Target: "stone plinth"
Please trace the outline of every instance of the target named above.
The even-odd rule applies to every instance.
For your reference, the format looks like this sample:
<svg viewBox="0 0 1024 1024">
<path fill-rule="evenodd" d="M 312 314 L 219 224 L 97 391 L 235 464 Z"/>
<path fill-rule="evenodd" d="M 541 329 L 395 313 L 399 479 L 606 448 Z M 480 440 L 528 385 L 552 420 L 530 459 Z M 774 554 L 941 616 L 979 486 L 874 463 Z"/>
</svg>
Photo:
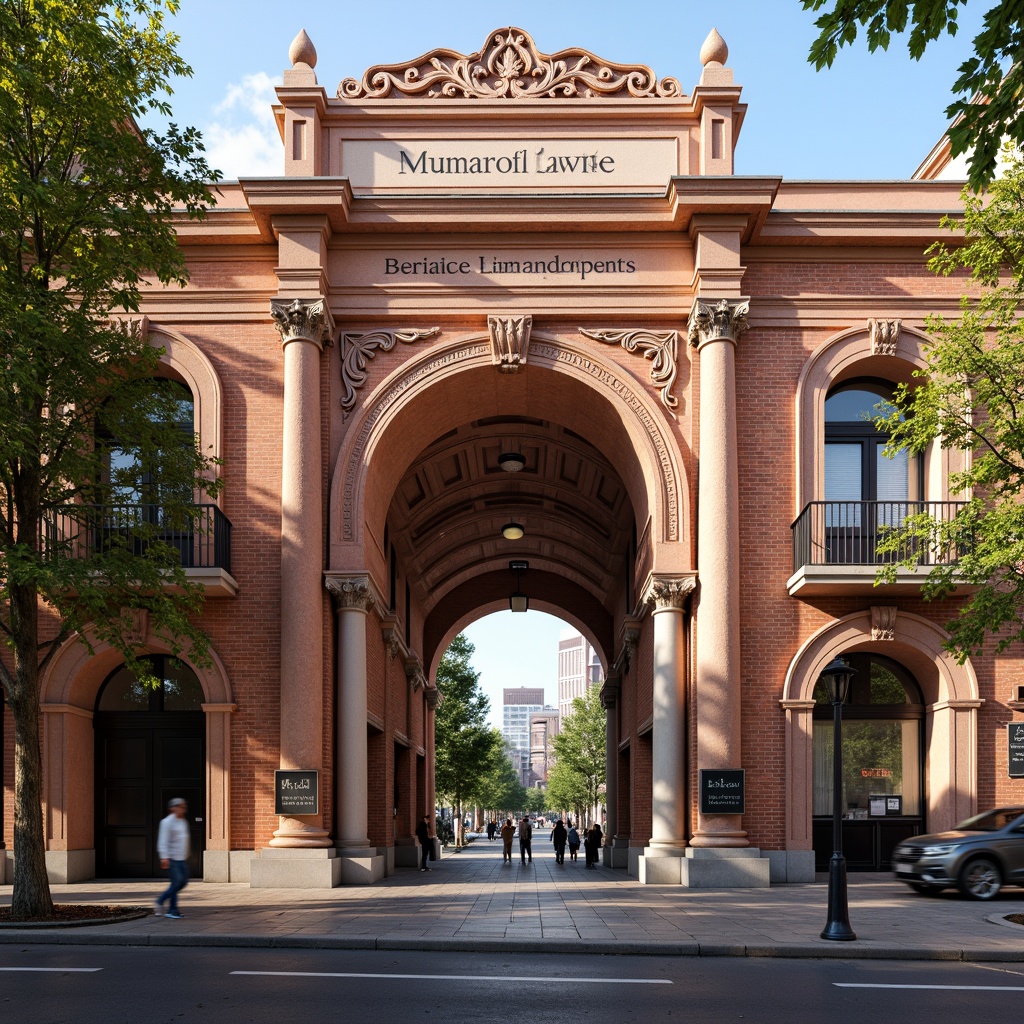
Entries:
<svg viewBox="0 0 1024 1024">
<path fill-rule="evenodd" d="M 333 888 L 342 883 L 342 865 L 335 848 L 264 848 L 258 855 L 253 857 L 250 869 L 250 885 L 254 888 Z"/>
<path fill-rule="evenodd" d="M 755 848 L 699 848 L 689 847 L 679 852 L 680 856 L 666 856 L 664 851 L 648 847 L 639 859 L 638 877 L 641 884 L 662 884 L 696 888 L 766 888 L 770 886 L 771 868 L 770 859 Z"/>
</svg>

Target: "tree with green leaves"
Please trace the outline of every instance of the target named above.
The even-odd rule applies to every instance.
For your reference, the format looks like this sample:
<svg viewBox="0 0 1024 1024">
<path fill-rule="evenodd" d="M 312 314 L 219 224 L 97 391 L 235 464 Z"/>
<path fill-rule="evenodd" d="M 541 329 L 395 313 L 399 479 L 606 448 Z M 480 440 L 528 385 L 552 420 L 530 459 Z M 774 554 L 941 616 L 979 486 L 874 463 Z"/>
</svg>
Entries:
<svg viewBox="0 0 1024 1024">
<path fill-rule="evenodd" d="M 499 730 L 491 729 L 492 746 L 482 772 L 472 787 L 472 797 L 482 807 L 488 810 L 512 812 L 517 811 L 525 805 L 526 791 L 519 778 L 519 774 L 505 750 L 503 738 Z"/>
<path fill-rule="evenodd" d="M 1020 102 L 1024 81 L 1024 6 L 1014 0 L 997 0 L 985 14 L 983 28 L 973 41 L 973 54 L 958 69 L 959 75 L 951 89 L 956 98 L 945 110 L 947 117 L 955 120 L 949 131 L 952 156 L 969 153 L 969 185 L 978 192 L 994 177 L 1000 148 L 1006 138 L 1018 146 L 1024 145 L 1024 111 Z M 815 22 L 819 34 L 811 45 L 809 60 L 818 71 L 833 64 L 841 47 L 854 43 L 863 28 L 869 51 L 887 50 L 893 35 L 906 34 L 908 51 L 913 59 L 920 59 L 929 44 L 944 34 L 957 35 L 959 10 L 968 0 L 802 0 L 804 9 L 816 12 L 825 9 Z"/>
<path fill-rule="evenodd" d="M 592 685 L 585 695 L 574 699 L 571 712 L 562 722 L 560 731 L 553 741 L 555 763 L 548 773 L 548 801 L 550 806 L 572 809 L 578 818 L 587 818 L 597 804 L 601 786 L 605 783 L 606 763 L 606 713 L 600 703 L 600 688 Z"/>
<path fill-rule="evenodd" d="M 880 579 L 891 580 L 900 566 L 913 566 L 919 549 L 935 550 L 941 563 L 931 570 L 923 589 L 927 598 L 947 597 L 963 582 L 977 587 L 948 628 L 951 638 L 948 645 L 961 661 L 980 651 L 986 638 L 995 635 L 997 652 L 1024 638 L 1024 327 L 1019 311 L 1024 291 L 1024 161 L 1011 154 L 1005 173 L 993 182 L 984 200 L 965 189 L 963 221 L 947 218 L 943 225 L 964 233 L 964 245 L 949 246 L 939 241 L 929 249 L 931 270 L 944 276 L 966 268 L 978 292 L 962 299 L 960 319 L 928 318 L 927 328 L 936 341 L 926 352 L 927 363 L 912 384 L 897 388 L 893 406 L 876 420 L 879 429 L 890 434 L 889 453 L 903 449 L 921 454 L 937 439 L 942 447 L 967 453 L 966 469 L 950 476 L 950 492 L 965 492 L 968 499 L 952 518 L 938 520 L 927 514 L 914 515 L 882 537 L 881 550 L 903 558 L 884 568 Z"/>
<path fill-rule="evenodd" d="M 162 132 L 138 126 L 147 116 L 167 117 L 171 79 L 192 73 L 176 51 L 177 37 L 164 26 L 177 0 L 0 0 L 0 591 L 0 629 L 6 649 L 0 663 L 0 681 L 13 716 L 15 752 L 13 920 L 47 919 L 53 912 L 44 858 L 39 720 L 40 675 L 69 637 L 90 635 L 116 649 L 141 679 L 156 682 L 134 646 L 134 609 L 146 609 L 151 627 L 178 654 L 187 642 L 200 660 L 206 647 L 194 618 L 203 594 L 181 567 L 180 548 L 166 538 L 197 530 L 195 496 L 217 492 L 214 467 L 198 448 L 191 424 L 181 425 L 181 392 L 158 382 L 160 354 L 137 326 L 113 324 L 112 313 L 138 311 L 143 284 L 184 285 L 187 277 L 173 222 L 177 216 L 201 217 L 210 202 L 207 182 L 217 177 L 206 164 L 197 132 L 170 125 Z"/>
<path fill-rule="evenodd" d="M 494 732 L 487 724 L 489 700 L 479 687 L 479 672 L 473 669 L 471 660 L 475 647 L 463 634 L 459 634 L 452 642 L 440 661 L 436 678 L 442 700 L 435 717 L 435 787 L 438 795 L 450 801 L 455 809 L 456 825 L 456 847 L 464 845 L 463 802 L 473 799 L 475 791 L 493 756 Z"/>
</svg>

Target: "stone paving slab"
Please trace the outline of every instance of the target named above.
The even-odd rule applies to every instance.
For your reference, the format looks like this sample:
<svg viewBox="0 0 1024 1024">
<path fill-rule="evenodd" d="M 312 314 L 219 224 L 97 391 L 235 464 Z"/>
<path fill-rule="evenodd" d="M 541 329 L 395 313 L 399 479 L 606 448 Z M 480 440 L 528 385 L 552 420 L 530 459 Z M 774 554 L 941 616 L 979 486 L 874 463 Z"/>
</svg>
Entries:
<svg viewBox="0 0 1024 1024">
<path fill-rule="evenodd" d="M 1024 890 L 1008 889 L 993 902 L 970 902 L 953 893 L 923 898 L 886 875 L 850 875 L 850 919 L 859 940 L 829 943 L 818 936 L 826 920 L 826 883 L 776 886 L 768 890 L 692 890 L 669 886 L 642 886 L 619 870 L 586 871 L 582 864 L 556 865 L 552 856 L 539 855 L 531 865 L 501 865 L 500 848 L 483 843 L 438 861 L 429 875 L 407 868 L 373 886 L 317 890 L 257 890 L 245 885 L 195 882 L 182 893 L 183 921 L 149 917 L 113 925 L 37 930 L 0 927 L 0 943 L 184 946 L 588 953 L 642 955 L 921 959 L 1024 962 L 1024 927 L 1006 925 L 1004 915 L 1024 912 Z M 161 882 L 97 882 L 52 887 L 56 902 L 150 905 Z M 2 886 L 0 904 L 10 900 L 11 886 Z"/>
</svg>

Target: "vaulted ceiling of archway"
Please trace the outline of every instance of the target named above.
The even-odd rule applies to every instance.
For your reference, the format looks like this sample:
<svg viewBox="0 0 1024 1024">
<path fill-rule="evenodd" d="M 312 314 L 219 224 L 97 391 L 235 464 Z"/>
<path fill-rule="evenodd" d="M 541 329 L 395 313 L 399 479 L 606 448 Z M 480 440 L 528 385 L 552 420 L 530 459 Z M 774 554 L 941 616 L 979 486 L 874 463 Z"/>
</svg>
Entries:
<svg viewBox="0 0 1024 1024">
<path fill-rule="evenodd" d="M 523 417 L 497 417 L 469 423 L 439 438 L 419 454 L 398 485 L 388 513 L 389 534 L 405 572 L 427 612 L 456 586 L 490 571 L 507 568 L 510 559 L 528 559 L 531 568 L 566 577 L 594 595 L 603 606 L 612 609 L 621 589 L 634 515 L 625 486 L 608 460 L 582 436 L 551 422 Z M 525 467 L 514 475 L 499 468 L 498 455 L 513 450 L 525 457 Z M 512 518 L 523 525 L 526 535 L 516 542 L 503 539 L 500 528 Z M 506 591 L 511 592 L 516 578 L 508 571 Z M 529 573 L 523 576 L 523 589 L 530 594 Z"/>
</svg>

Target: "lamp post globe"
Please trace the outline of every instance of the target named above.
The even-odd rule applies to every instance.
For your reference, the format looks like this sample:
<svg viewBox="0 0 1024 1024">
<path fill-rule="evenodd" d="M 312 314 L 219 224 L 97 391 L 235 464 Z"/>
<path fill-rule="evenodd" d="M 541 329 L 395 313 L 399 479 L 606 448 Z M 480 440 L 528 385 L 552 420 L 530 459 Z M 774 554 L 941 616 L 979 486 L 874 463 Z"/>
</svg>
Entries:
<svg viewBox="0 0 1024 1024">
<path fill-rule="evenodd" d="M 838 656 L 821 672 L 821 679 L 827 689 L 833 712 L 833 851 L 829 866 L 828 895 L 828 919 L 820 937 L 827 940 L 850 941 L 857 939 L 849 922 L 846 865 L 842 848 L 842 707 L 847 697 L 851 679 L 857 673 Z"/>
</svg>

